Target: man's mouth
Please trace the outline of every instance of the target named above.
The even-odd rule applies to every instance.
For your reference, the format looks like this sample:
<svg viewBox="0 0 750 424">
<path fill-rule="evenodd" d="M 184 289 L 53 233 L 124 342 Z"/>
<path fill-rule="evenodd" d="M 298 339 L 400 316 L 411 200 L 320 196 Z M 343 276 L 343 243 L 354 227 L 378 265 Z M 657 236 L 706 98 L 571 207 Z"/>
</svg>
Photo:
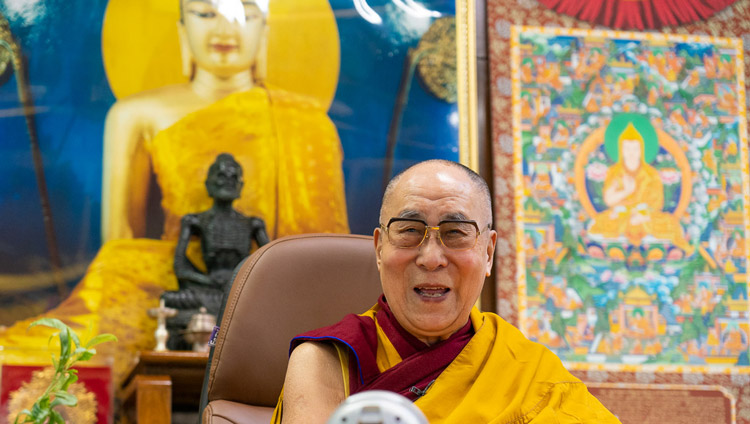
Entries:
<svg viewBox="0 0 750 424">
<path fill-rule="evenodd" d="M 441 287 L 415 287 L 414 290 L 417 294 L 423 297 L 430 298 L 439 298 L 446 295 L 450 290 L 449 288 Z"/>
</svg>

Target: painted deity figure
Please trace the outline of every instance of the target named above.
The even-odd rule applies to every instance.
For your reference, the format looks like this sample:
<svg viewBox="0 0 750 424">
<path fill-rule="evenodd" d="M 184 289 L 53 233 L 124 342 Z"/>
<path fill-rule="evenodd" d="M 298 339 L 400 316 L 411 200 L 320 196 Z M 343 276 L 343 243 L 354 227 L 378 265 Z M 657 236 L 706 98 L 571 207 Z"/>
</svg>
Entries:
<svg viewBox="0 0 750 424">
<path fill-rule="evenodd" d="M 687 253 L 692 254 L 693 248 L 685 238 L 680 223 L 676 217 L 663 211 L 664 203 L 664 193 L 663 184 L 657 170 L 646 161 L 646 143 L 656 143 L 656 138 L 647 140 L 631 120 L 617 138 L 617 162 L 608 169 L 603 186 L 603 199 L 607 208 L 593 217 L 592 223 L 589 229 L 589 234 L 612 238 L 625 237 L 631 245 L 640 246 L 645 236 L 651 236 L 656 239 L 667 240 Z M 638 126 L 649 125 L 644 119 Z"/>
</svg>

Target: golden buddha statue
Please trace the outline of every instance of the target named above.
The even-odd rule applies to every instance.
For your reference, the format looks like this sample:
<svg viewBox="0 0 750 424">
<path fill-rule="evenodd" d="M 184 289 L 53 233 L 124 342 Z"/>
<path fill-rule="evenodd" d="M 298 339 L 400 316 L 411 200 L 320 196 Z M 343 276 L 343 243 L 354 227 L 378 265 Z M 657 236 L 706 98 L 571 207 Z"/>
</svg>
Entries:
<svg viewBox="0 0 750 424">
<path fill-rule="evenodd" d="M 690 255 L 694 249 L 684 237 L 682 228 L 677 218 L 671 214 L 663 212 L 664 202 L 663 184 L 658 171 L 645 160 L 645 141 L 643 135 L 630 121 L 617 139 L 617 163 L 608 168 L 603 187 L 603 199 L 607 209 L 595 215 L 589 230 L 590 234 L 612 239 L 625 237 L 630 244 L 640 246 L 646 235 L 661 240 L 667 240 Z"/>
<path fill-rule="evenodd" d="M 178 25 L 185 71 L 192 75 L 189 82 L 150 90 L 118 100 L 108 113 L 105 125 L 102 225 L 104 244 L 74 292 L 57 307 L 42 315 L 62 319 L 74 328 L 116 334 L 120 342 L 100 349 L 114 358 L 114 379 L 117 383 L 125 376 L 137 351 L 153 348 L 155 323 L 145 312 L 157 305 L 162 291 L 178 289 L 172 263 L 182 215 L 208 209 L 213 204 L 204 187 L 205 175 L 219 153 L 231 153 L 243 168 L 245 185 L 234 206 L 242 214 L 263 218 L 270 238 L 309 232 L 348 232 L 342 167 L 342 151 L 335 126 L 317 102 L 306 97 L 269 87 L 263 82 L 268 0 L 180 0 L 182 18 Z M 45 347 L 49 335 L 38 330 L 25 331 L 34 317 L 0 331 L 0 346 L 21 347 Z M 165 222 L 161 240 L 145 239 L 147 201 L 153 174 L 161 190 Z M 33 362 L 39 360 L 20 352 L 17 357 L 5 355 L 6 362 Z M 191 258 L 198 265 L 201 258 Z"/>
<path fill-rule="evenodd" d="M 264 86 L 267 2 L 232 0 L 181 0 L 182 15 L 179 27 L 184 72 L 193 76 L 188 83 L 163 87 L 129 96 L 116 102 L 108 114 L 105 128 L 102 215 L 103 240 L 142 237 L 146 234 L 146 209 L 151 175 L 155 174 L 162 192 L 162 206 L 166 215 L 163 238 L 176 238 L 180 216 L 211 207 L 211 201 L 202 184 L 209 166 L 220 152 L 232 153 L 242 167 L 248 182 L 236 206 L 240 212 L 264 219 L 271 238 L 306 232 L 348 232 L 344 195 L 341 147 L 335 127 L 323 109 L 312 99 Z"/>
</svg>

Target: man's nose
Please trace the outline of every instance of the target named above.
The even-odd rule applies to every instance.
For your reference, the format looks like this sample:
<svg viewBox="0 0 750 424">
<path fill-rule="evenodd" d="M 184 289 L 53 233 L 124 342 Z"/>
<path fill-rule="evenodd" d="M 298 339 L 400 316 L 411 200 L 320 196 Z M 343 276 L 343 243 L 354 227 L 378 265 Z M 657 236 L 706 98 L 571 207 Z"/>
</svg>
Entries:
<svg viewBox="0 0 750 424">
<path fill-rule="evenodd" d="M 447 259 L 445 253 L 445 248 L 439 238 L 438 230 L 433 228 L 427 228 L 426 231 L 425 239 L 419 247 L 419 250 L 417 258 L 417 264 L 422 267 L 428 270 L 434 270 L 447 265 Z"/>
</svg>

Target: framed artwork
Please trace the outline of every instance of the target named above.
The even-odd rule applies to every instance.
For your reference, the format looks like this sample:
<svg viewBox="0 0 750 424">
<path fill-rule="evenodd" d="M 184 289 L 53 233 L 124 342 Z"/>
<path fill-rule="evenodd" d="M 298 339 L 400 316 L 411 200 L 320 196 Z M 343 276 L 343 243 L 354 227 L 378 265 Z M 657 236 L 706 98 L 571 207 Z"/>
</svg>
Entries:
<svg viewBox="0 0 750 424">
<path fill-rule="evenodd" d="M 114 333 L 121 342 L 107 353 L 112 355 L 112 380 L 117 384 L 124 378 L 137 351 L 152 348 L 155 323 L 145 312 L 156 305 L 161 292 L 179 287 L 172 266 L 181 217 L 211 207 L 205 184 L 208 169 L 219 153 L 231 153 L 242 168 L 243 189 L 232 206 L 243 214 L 262 218 L 271 239 L 299 233 L 330 232 L 370 234 L 376 225 L 384 181 L 412 163 L 429 158 L 453 159 L 476 165 L 473 45 L 474 4 L 468 0 L 158 0 L 104 0 L 66 5 L 40 0 L 31 2 L 4 2 L 0 7 L 0 157 L 7 162 L 0 166 L 0 295 L 0 346 L 47 345 L 47 335 L 27 332 L 28 323 L 41 313 L 85 326 L 95 333 Z M 41 360 L 6 349 L 4 364 L 19 365 Z M 198 270 L 203 265 L 196 242 L 187 254 Z"/>
<path fill-rule="evenodd" d="M 114 412 L 113 404 L 114 398 L 112 377 L 110 368 L 105 366 L 92 366 L 88 367 L 78 367 L 78 381 L 71 386 L 68 391 L 76 396 L 79 404 L 74 408 L 61 407 L 55 408 L 62 413 L 67 422 L 74 422 L 84 424 L 107 424 L 113 422 Z M 13 423 L 18 412 L 25 409 L 30 409 L 36 400 L 48 386 L 54 374 L 54 369 L 48 366 L 36 365 L 17 365 L 1 364 L 0 369 L 0 423 Z"/>
<path fill-rule="evenodd" d="M 384 181 L 414 162 L 432 158 L 452 159 L 477 167 L 474 32 L 474 2 L 470 0 L 260 0 L 254 1 L 102 0 L 64 7 L 49 0 L 0 4 L 0 36 L 0 156 L 6 161 L 0 168 L 0 321 L 4 325 L 51 308 L 79 281 L 104 241 L 124 238 L 169 238 L 177 216 L 200 203 L 169 209 L 180 202 L 170 191 L 188 179 L 201 192 L 206 168 L 197 157 L 220 150 L 232 151 L 246 140 L 242 131 L 261 121 L 280 144 L 262 142 L 237 154 L 251 159 L 245 167 L 245 187 L 251 214 L 261 214 L 275 237 L 300 232 L 334 231 L 370 234 L 375 227 Z M 256 85 L 282 94 L 267 97 L 276 105 L 295 105 L 267 119 L 243 98 L 222 103 L 227 108 L 209 108 L 221 99 L 204 97 L 201 107 L 164 87 L 189 86 L 200 72 L 197 21 L 208 31 L 215 25 L 249 22 L 256 18 L 265 22 L 250 70 L 243 68 Z M 166 161 L 159 162 L 150 140 L 175 122 L 185 122 L 185 133 L 173 137 L 177 144 L 165 150 Z M 287 199 L 299 202 L 287 210 L 293 225 L 282 226 L 278 205 Z M 217 141 L 216 135 L 234 126 L 238 128 L 236 144 Z M 233 49 L 233 45 L 210 41 L 207 48 Z M 298 211 L 320 204 L 323 210 L 305 215 Z M 165 104 L 171 108 L 169 113 L 154 111 Z M 233 108 L 242 118 L 224 113 Z M 130 183 L 116 182 L 123 174 Z M 283 175 L 295 176 L 280 184 Z M 181 119 L 192 115 L 192 124 Z"/>
<path fill-rule="evenodd" d="M 745 88 L 742 43 L 739 39 L 553 28 L 513 27 L 512 36 L 514 157 L 519 327 L 531 339 L 545 344 L 576 370 L 606 371 L 712 373 L 742 375 L 749 374 L 748 351 L 750 344 L 750 304 L 748 300 L 749 177 Z"/>
</svg>

